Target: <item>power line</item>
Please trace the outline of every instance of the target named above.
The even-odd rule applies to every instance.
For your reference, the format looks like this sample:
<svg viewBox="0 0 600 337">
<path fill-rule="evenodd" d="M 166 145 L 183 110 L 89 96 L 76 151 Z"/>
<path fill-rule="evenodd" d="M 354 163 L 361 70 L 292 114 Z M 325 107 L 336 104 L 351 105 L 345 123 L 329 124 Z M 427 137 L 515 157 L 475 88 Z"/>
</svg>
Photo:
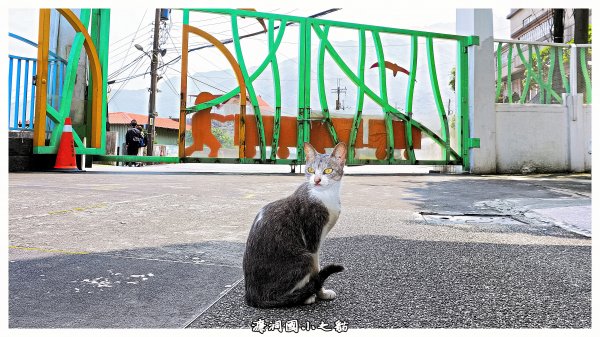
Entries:
<svg viewBox="0 0 600 337">
<path fill-rule="evenodd" d="M 130 79 L 134 78 L 135 77 L 131 77 L 120 82 L 122 82 L 122 83 L 116 91 L 114 95 L 109 99 L 107 103 L 108 103 L 113 99 L 116 97 L 123 87 Z M 133 70 L 132 71 L 130 74 L 134 73 L 136 71 L 140 68 L 143 63 L 144 62 L 139 62 L 137 68 Z M 117 83 L 116 81 L 112 83 Z"/>
<path fill-rule="evenodd" d="M 110 49 L 114 52 L 122 52 L 125 48 L 129 47 L 130 49 L 131 45 L 130 46 L 129 41 L 125 41 L 125 42 L 119 45 L 115 43 L 111 43 Z M 145 31 L 147 32 L 143 32 L 140 34 L 136 35 L 136 38 L 142 40 L 145 36 L 145 39 L 152 36 L 150 31 Z"/>
<path fill-rule="evenodd" d="M 126 53 L 128 53 L 129 49 L 124 49 L 119 52 L 114 52 L 113 50 L 113 60 L 117 57 Z M 142 40 L 138 40 L 137 42 L 138 42 L 137 44 L 141 45 L 145 44 L 145 42 L 149 41 L 153 38 L 150 36 Z M 122 60 L 120 57 L 118 60 Z M 115 62 L 110 62 L 113 63 Z"/>
<path fill-rule="evenodd" d="M 113 44 L 118 44 L 118 43 L 139 32 L 140 27 L 138 27 L 138 30 L 127 35 L 116 41 L 110 43 Z M 152 24 L 147 24 L 149 25 L 144 26 L 144 28 L 149 26 Z M 146 13 L 146 11 L 144 14 L 145 17 Z M 142 20 L 143 22 L 143 17 Z"/>
<path fill-rule="evenodd" d="M 145 55 L 142 54 L 129 63 L 128 65 L 121 68 L 108 75 L 108 79 L 111 79 L 119 75 L 124 72 L 138 62 L 142 59 Z"/>
<path fill-rule="evenodd" d="M 228 92 L 224 90 L 209 84 L 194 77 L 187 74 L 187 78 L 188 77 L 193 80 L 203 84 L 212 88 L 220 91 L 224 93 L 226 93 Z M 179 73 L 180 75 L 181 73 L 181 71 L 177 69 L 170 67 L 168 68 Z M 199 87 L 198 89 L 200 90 Z"/>
<path fill-rule="evenodd" d="M 308 16 L 311 18 L 319 17 L 340 10 L 340 8 L 333 8 Z M 124 79 L 117 79 L 112 83 L 119 83 L 148 74 L 150 72 L 145 72 L 142 74 L 134 75 Z M 261 34 L 264 34 L 264 29 L 256 32 L 240 36 L 239 39 L 243 39 Z M 159 67 L 159 69 L 177 62 L 181 59 L 181 55 L 171 60 Z M 196 48 L 188 49 L 188 53 L 198 50 L 206 48 L 215 47 L 211 44 L 207 44 Z M 220 42 L 224 44 L 228 44 L 234 42 L 231 38 Z M 289 22 L 285 24 L 288 26 L 296 24 L 295 22 Z M 280 26 L 275 26 L 274 29 L 280 28 Z M 216 88 L 215 89 L 225 92 L 226 91 Z"/>
<path fill-rule="evenodd" d="M 166 82 L 168 87 L 169 87 L 174 94 L 174 95 L 179 97 L 179 94 L 172 83 L 171 82 L 169 78 L 167 76 L 166 78 L 167 82 Z"/>
</svg>

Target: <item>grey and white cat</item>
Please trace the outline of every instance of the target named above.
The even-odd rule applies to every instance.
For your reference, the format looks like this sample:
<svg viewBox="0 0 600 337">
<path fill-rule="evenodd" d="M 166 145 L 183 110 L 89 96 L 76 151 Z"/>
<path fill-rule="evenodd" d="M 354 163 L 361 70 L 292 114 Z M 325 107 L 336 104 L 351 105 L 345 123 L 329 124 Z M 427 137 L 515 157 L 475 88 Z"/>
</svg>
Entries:
<svg viewBox="0 0 600 337">
<path fill-rule="evenodd" d="M 268 204 L 259 211 L 249 232 L 243 263 L 245 279 L 245 300 L 248 305 L 261 308 L 276 307 L 284 307 L 314 303 L 317 299 L 333 300 L 337 294 L 332 290 L 323 289 L 323 284 L 327 277 L 345 269 L 340 265 L 329 265 L 320 269 L 319 255 L 321 244 L 338 219 L 341 210 L 340 197 L 340 188 L 346 157 L 347 149 L 344 143 L 337 144 L 331 155 L 318 153 L 309 143 L 304 143 L 306 158 L 306 180 L 292 195 Z"/>
</svg>

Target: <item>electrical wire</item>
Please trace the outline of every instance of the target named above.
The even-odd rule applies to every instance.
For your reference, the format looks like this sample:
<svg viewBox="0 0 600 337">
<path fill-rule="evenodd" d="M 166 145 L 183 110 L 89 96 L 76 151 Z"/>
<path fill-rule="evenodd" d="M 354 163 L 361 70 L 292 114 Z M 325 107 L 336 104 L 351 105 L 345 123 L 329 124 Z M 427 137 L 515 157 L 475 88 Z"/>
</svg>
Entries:
<svg viewBox="0 0 600 337">
<path fill-rule="evenodd" d="M 170 80 L 170 78 L 168 77 L 166 77 L 167 82 L 166 82 L 168 87 L 170 88 L 174 95 L 178 97 L 180 96 L 175 87 Z"/>
<path fill-rule="evenodd" d="M 218 90 L 222 92 L 223 93 L 227 93 L 227 91 L 220 88 L 214 86 L 196 78 L 192 76 L 191 76 L 188 72 L 187 77 L 195 81 L 203 84 L 216 90 Z M 181 71 L 175 68 L 169 67 L 172 70 L 180 74 L 181 74 Z M 198 89 L 199 90 L 200 90 L 199 86 Z"/>
<path fill-rule="evenodd" d="M 130 41 L 133 40 L 141 38 L 145 36 L 148 36 L 152 34 L 152 26 L 151 28 L 149 23 L 147 25 L 143 27 L 143 30 L 141 29 L 134 32 L 128 35 L 135 35 L 135 37 L 130 40 L 128 40 L 120 42 L 111 42 L 111 50 L 120 50 L 126 47 L 130 47 Z"/>
<path fill-rule="evenodd" d="M 143 74 L 131 75 L 126 78 L 113 80 L 113 83 L 120 83 L 149 74 L 146 70 Z M 340 10 L 340 8 L 333 8 L 308 16 L 311 18 L 319 17 L 336 11 Z M 160 66 L 159 68 L 166 67 L 177 62 L 181 59 L 181 55 L 176 57 Z M 260 29 L 262 30 L 252 33 L 243 35 L 238 38 L 242 39 L 262 34 L 264 34 L 264 30 Z M 212 47 L 215 47 L 211 43 L 197 48 L 188 49 L 188 53 L 194 51 Z M 220 42 L 226 44 L 232 43 L 233 39 L 231 38 Z M 288 22 L 285 26 L 290 26 L 296 24 L 295 22 Z M 217 88 L 205 83 L 203 83 L 220 91 L 225 92 L 224 90 Z M 280 27 L 275 25 L 274 29 L 278 29 Z M 202 83 L 203 82 L 198 80 L 198 81 Z M 248 25 L 247 27 L 252 25 Z"/>
<path fill-rule="evenodd" d="M 147 55 L 141 54 L 130 62 L 130 63 L 125 66 L 118 69 L 112 73 L 108 75 L 108 79 L 112 79 L 121 74 L 145 57 Z"/>
<path fill-rule="evenodd" d="M 108 103 L 116 97 L 121 91 L 121 90 L 127 82 L 133 78 L 135 78 L 130 76 L 130 77 L 120 82 L 122 83 L 119 87 L 107 102 Z M 133 69 L 130 75 L 138 70 L 143 64 L 143 62 L 139 62 L 137 68 Z M 115 82 L 112 83 L 120 83 L 115 81 Z M 144 58 L 140 59 L 143 60 L 144 60 Z"/>
<path fill-rule="evenodd" d="M 110 63 L 112 64 L 119 61 L 124 59 L 125 58 L 117 58 L 117 57 L 126 53 L 127 49 L 125 49 L 119 52 L 113 52 L 113 59 L 117 59 L 118 61 L 114 61 Z M 152 39 L 152 37 L 147 37 L 147 38 L 140 41 L 137 41 L 140 46 L 147 44 L 147 41 L 151 41 Z"/>
</svg>

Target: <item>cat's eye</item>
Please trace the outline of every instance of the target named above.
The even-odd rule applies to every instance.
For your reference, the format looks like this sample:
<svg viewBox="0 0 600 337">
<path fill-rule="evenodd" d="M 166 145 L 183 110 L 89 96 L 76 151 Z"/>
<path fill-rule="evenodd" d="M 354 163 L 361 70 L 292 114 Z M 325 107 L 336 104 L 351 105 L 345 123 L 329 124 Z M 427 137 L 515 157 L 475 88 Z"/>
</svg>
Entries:
<svg viewBox="0 0 600 337">
<path fill-rule="evenodd" d="M 331 168 L 327 168 L 322 172 L 325 174 L 329 174 L 333 172 L 333 169 Z"/>
<path fill-rule="evenodd" d="M 310 167 L 308 167 L 307 170 L 307 172 L 312 174 L 313 173 L 315 172 L 314 168 Z"/>
</svg>

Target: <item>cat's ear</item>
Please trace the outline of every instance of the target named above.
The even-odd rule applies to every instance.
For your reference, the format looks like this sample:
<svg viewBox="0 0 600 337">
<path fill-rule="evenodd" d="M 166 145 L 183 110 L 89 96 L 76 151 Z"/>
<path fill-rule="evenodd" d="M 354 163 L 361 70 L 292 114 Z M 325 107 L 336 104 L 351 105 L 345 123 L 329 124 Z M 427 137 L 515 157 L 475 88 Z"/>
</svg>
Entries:
<svg viewBox="0 0 600 337">
<path fill-rule="evenodd" d="M 341 142 L 339 142 L 335 147 L 332 152 L 331 157 L 335 159 L 341 166 L 345 166 L 347 151 L 347 147 L 345 143 Z"/>
<path fill-rule="evenodd" d="M 315 158 L 317 153 L 313 146 L 310 143 L 306 142 L 304 144 L 304 150 L 305 154 L 306 162 L 310 162 L 314 161 Z"/>
</svg>

